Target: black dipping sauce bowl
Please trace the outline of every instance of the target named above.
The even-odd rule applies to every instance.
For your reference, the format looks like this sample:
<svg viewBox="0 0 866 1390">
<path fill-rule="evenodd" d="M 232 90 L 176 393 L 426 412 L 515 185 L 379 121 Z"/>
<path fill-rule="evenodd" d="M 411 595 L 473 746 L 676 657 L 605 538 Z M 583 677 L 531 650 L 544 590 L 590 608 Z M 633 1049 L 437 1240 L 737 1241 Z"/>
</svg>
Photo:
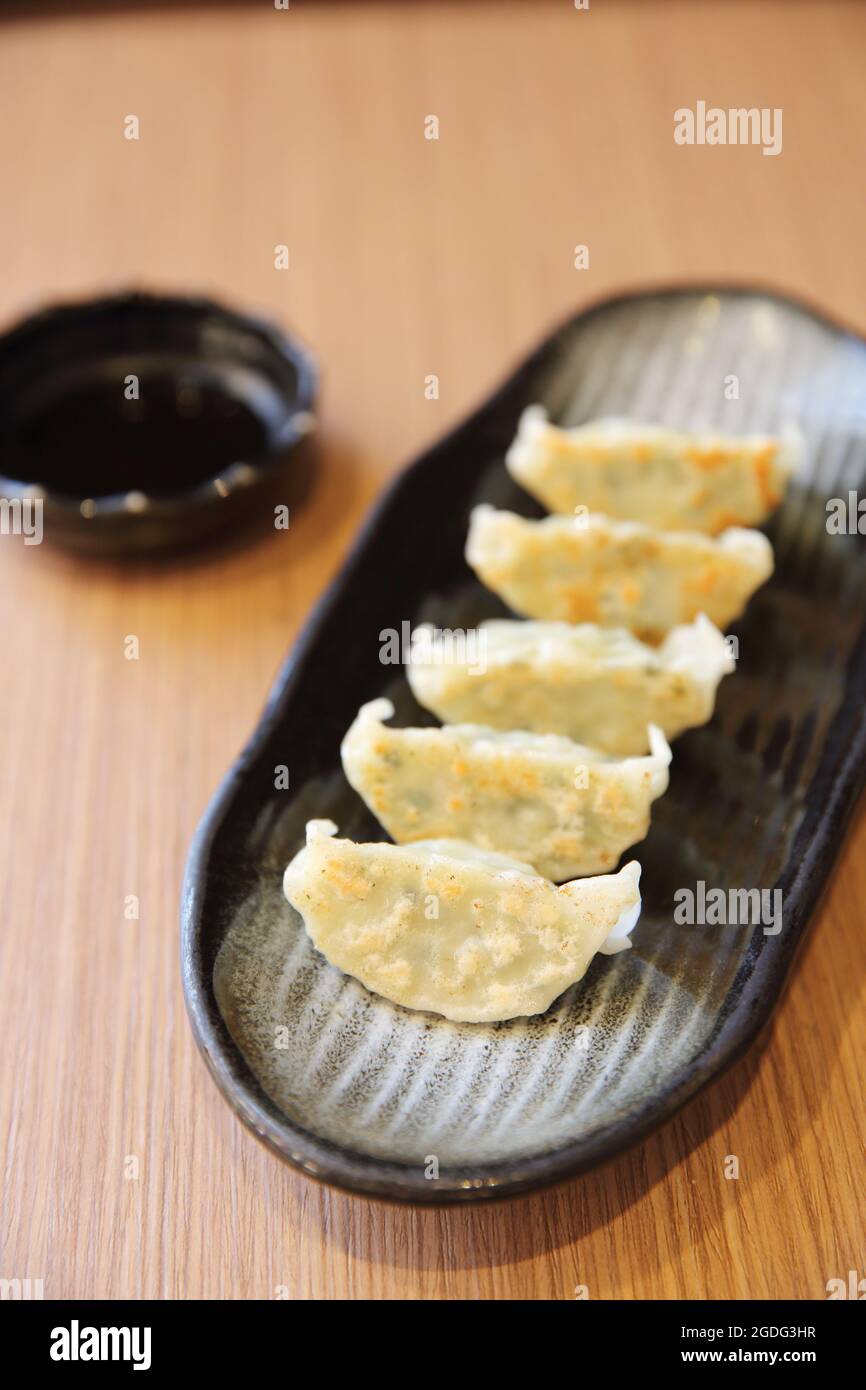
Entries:
<svg viewBox="0 0 866 1390">
<path fill-rule="evenodd" d="M 0 338 L 0 497 L 41 501 L 45 537 L 85 551 L 120 556 L 183 549 L 219 532 L 270 515 L 309 470 L 302 443 L 312 430 L 316 369 L 307 351 L 274 327 L 204 299 L 129 293 L 98 300 L 53 307 L 26 319 Z"/>
</svg>

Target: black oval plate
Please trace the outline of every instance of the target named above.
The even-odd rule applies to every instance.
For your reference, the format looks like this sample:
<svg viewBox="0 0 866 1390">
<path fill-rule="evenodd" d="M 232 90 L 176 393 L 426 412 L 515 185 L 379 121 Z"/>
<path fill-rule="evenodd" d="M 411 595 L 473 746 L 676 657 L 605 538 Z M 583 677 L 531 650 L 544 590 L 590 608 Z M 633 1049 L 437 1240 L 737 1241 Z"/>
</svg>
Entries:
<svg viewBox="0 0 866 1390">
<path fill-rule="evenodd" d="M 827 533 L 826 500 L 866 486 L 866 346 L 790 300 L 750 290 L 678 290 L 618 298 L 579 315 L 546 341 L 486 405 L 397 479 L 371 516 L 343 572 L 324 598 L 278 678 L 259 727 L 217 794 L 194 840 L 187 868 L 182 909 L 182 976 L 194 1034 L 224 1095 L 258 1136 L 305 1173 L 358 1192 L 416 1202 L 467 1200 L 519 1192 L 586 1170 L 649 1133 L 743 1052 L 770 1015 L 833 859 L 866 770 L 866 539 Z M 805 468 L 770 527 L 778 568 L 738 626 L 739 671 L 723 683 L 712 723 L 675 741 L 670 791 L 655 806 L 651 832 L 642 845 L 644 911 L 629 952 L 595 961 L 588 974 L 542 1017 L 496 1025 L 461 1025 L 394 1007 L 327 965 L 280 892 L 283 867 L 302 842 L 306 818 L 329 815 L 353 839 L 384 838 L 340 773 L 339 742 L 361 703 L 388 689 L 405 720 L 418 718 L 399 668 L 380 664 L 381 633 L 424 618 L 463 628 L 497 607 L 472 578 L 463 561 L 469 507 L 482 498 L 532 514 L 538 511 L 507 476 L 502 460 L 524 405 L 540 400 L 560 424 L 614 413 L 686 428 L 776 430 L 795 417 L 806 436 Z M 710 888 L 781 889 L 782 930 L 679 926 L 674 922 L 674 892 L 702 881 Z M 289 768 L 291 791 L 275 789 L 275 768 Z"/>
</svg>

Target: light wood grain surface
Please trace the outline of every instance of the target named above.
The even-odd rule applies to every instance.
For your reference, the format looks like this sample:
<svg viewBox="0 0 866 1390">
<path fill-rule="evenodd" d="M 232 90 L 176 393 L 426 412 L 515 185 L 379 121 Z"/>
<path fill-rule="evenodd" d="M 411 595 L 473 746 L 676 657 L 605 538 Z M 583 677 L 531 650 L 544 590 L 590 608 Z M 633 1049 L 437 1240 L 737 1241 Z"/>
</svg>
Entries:
<svg viewBox="0 0 866 1390">
<path fill-rule="evenodd" d="M 866 259 L 863 254 L 866 8 L 853 4 L 632 4 L 593 0 L 588 14 L 568 3 L 303 4 L 282 13 L 262 4 L 65 12 L 0 21 L 0 166 L 5 170 L 0 311 L 4 323 L 45 299 L 131 283 L 210 291 L 293 325 L 322 359 L 321 477 L 289 533 L 173 567 L 110 568 L 0 537 L 2 1036 L 3 1243 L 0 1276 L 44 1278 L 46 1296 L 271 1297 L 283 1285 L 294 1298 L 568 1298 L 584 1283 L 593 1298 L 824 1298 L 827 1279 L 866 1269 L 864 1230 L 863 1000 L 866 821 L 857 818 L 767 1044 L 640 1149 L 570 1186 L 488 1209 L 413 1212 L 352 1199 L 304 1181 L 258 1145 L 224 1105 L 197 1055 L 184 1015 L 177 966 L 178 898 L 186 847 L 211 793 L 253 727 L 274 672 L 387 476 L 470 408 L 557 319 L 612 288 L 680 277 L 749 277 L 803 293 L 866 330 Z M 783 108 L 784 150 L 774 159 L 753 148 L 677 148 L 673 109 L 696 102 Z M 290 271 L 273 269 L 275 244 L 290 246 Z M 573 269 L 575 244 L 590 246 L 590 270 Z M 440 400 L 424 399 L 424 376 L 440 375 Z M 140 117 L 140 141 L 123 140 L 127 114 Z M 438 143 L 422 138 L 427 114 L 441 120 Z M 740 1180 L 724 1179 L 725 1155 L 740 1157 Z M 140 661 L 124 660 L 126 635 L 139 636 Z M 140 921 L 123 917 L 128 894 L 140 897 Z"/>
</svg>

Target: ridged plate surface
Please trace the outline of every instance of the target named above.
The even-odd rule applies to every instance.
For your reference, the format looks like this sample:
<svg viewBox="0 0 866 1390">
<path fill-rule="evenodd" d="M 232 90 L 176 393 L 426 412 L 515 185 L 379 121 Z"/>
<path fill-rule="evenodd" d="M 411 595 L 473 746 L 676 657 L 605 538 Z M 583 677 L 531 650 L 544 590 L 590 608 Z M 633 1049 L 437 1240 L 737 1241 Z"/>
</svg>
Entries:
<svg viewBox="0 0 866 1390">
<path fill-rule="evenodd" d="M 717 1073 L 752 1040 L 776 1000 L 864 776 L 866 539 L 827 533 L 826 500 L 866 486 L 866 347 L 789 301 L 749 291 L 677 291 L 615 300 L 576 318 L 542 346 L 486 406 L 397 480 L 280 675 L 259 729 L 208 812 L 191 851 L 183 904 L 183 978 L 194 1030 L 219 1084 L 245 1120 L 277 1150 L 309 1173 L 360 1191 L 415 1201 L 451 1200 L 523 1190 L 585 1168 L 643 1136 Z M 767 530 L 776 549 L 777 572 L 733 630 L 739 640 L 739 671 L 723 683 L 713 723 L 675 741 L 670 790 L 655 806 L 651 834 L 635 853 L 643 865 L 644 910 L 629 953 L 597 958 L 586 977 L 540 1018 L 495 1025 L 458 1025 L 395 1007 L 334 970 L 317 954 L 281 892 L 282 868 L 302 843 L 307 818 L 327 815 L 355 839 L 385 838 L 339 771 L 339 741 L 361 703 L 385 691 L 396 699 L 400 722 L 431 721 L 413 703 L 400 670 L 380 664 L 381 630 L 428 618 L 445 627 L 463 627 L 503 609 L 474 582 L 462 559 L 468 512 L 479 499 L 540 514 L 504 471 L 503 458 L 522 407 L 537 399 L 564 425 L 611 413 L 683 428 L 774 432 L 795 419 L 805 435 L 805 469 Z M 699 882 L 717 888 L 781 888 L 782 931 L 675 924 L 674 892 Z M 275 791 L 275 766 L 290 769 L 291 791 Z"/>
</svg>

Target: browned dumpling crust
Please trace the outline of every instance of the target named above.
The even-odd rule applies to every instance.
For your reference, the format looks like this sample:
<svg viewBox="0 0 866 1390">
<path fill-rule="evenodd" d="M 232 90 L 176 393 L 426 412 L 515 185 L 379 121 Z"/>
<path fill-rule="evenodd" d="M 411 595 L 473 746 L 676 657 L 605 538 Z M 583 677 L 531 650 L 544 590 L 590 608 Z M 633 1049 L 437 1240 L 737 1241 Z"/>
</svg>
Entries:
<svg viewBox="0 0 866 1390">
<path fill-rule="evenodd" d="M 499 619 L 479 625 L 468 657 L 466 647 L 450 643 L 427 624 L 417 630 L 418 645 L 406 671 L 416 700 L 446 723 L 467 723 L 564 735 L 573 740 L 621 757 L 648 752 L 648 725 L 657 725 L 669 741 L 686 729 L 704 724 L 712 716 L 718 684 L 736 666 L 723 635 L 702 615 L 692 624 L 673 629 L 659 647 L 649 647 L 625 630 L 586 624 L 575 625 Z"/>
<path fill-rule="evenodd" d="M 551 425 L 542 407 L 532 405 L 524 413 L 505 462 L 513 477 L 551 511 L 572 515 L 577 507 L 661 528 L 697 530 L 713 536 L 733 526 L 759 527 L 780 503 L 789 480 L 799 467 L 801 440 L 792 430 L 783 438 L 768 435 L 728 436 L 715 433 L 683 433 L 657 426 L 616 419 L 597 420 L 568 430 Z"/>
<path fill-rule="evenodd" d="M 395 728 L 385 723 L 395 712 L 390 700 L 378 699 L 363 706 L 342 742 L 342 760 L 347 779 L 397 843 L 452 837 L 529 861 L 540 874 L 556 882 L 615 869 L 623 851 L 644 838 L 649 828 L 652 802 L 667 789 L 671 751 L 660 729 L 649 728 L 649 755 L 617 759 L 558 735 L 499 730 L 477 725 Z"/>
<path fill-rule="evenodd" d="M 640 912 L 639 865 L 633 861 L 616 874 L 578 880 L 557 888 L 522 862 L 450 839 L 408 845 L 362 844 L 334 838 L 337 827 L 330 821 L 309 822 L 306 844 L 288 865 L 284 878 L 285 897 L 301 916 L 313 943 L 331 963 L 377 993 L 405 1007 L 432 1012 L 459 1022 L 489 1022 L 542 1013 L 563 991 L 582 977 L 596 952 L 612 953 L 626 948 Z"/>
<path fill-rule="evenodd" d="M 553 515 L 537 522 L 483 504 L 473 510 L 465 556 L 481 580 L 519 613 L 544 621 L 587 622 L 629 629 L 644 641 L 658 642 L 669 629 L 689 622 L 702 612 L 722 630 L 741 613 L 752 594 L 773 573 L 773 548 L 760 531 L 732 528 L 716 539 L 688 531 L 665 531 L 596 514 L 574 518 Z"/>
</svg>

